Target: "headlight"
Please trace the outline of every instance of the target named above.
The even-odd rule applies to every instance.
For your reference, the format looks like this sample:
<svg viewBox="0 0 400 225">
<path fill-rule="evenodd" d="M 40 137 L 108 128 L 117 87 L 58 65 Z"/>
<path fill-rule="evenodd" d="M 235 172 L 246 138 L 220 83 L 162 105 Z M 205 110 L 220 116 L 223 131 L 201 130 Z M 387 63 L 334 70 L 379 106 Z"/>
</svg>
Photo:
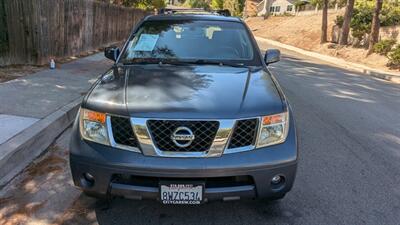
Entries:
<svg viewBox="0 0 400 225">
<path fill-rule="evenodd" d="M 286 139 L 288 133 L 289 123 L 289 119 L 288 112 L 283 113 L 267 116 L 262 117 L 261 125 L 259 135 L 257 141 L 257 148 L 283 143 Z"/>
<path fill-rule="evenodd" d="M 106 121 L 106 114 L 104 113 L 97 112 L 81 108 L 80 113 L 80 130 L 81 136 L 85 139 L 95 142 L 107 145 L 109 145 L 109 141 L 108 137 Z"/>
</svg>

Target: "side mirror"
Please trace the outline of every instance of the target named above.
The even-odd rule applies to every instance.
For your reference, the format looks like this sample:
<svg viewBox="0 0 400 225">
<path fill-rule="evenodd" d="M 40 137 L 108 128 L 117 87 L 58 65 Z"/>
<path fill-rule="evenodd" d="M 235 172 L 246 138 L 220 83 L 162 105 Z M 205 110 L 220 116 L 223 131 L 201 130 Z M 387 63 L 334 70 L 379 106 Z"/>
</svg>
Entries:
<svg viewBox="0 0 400 225">
<path fill-rule="evenodd" d="M 105 57 L 111 60 L 116 61 L 120 53 L 120 49 L 118 47 L 114 46 L 109 46 L 111 47 L 106 47 L 104 53 Z"/>
<path fill-rule="evenodd" d="M 264 60 L 267 65 L 280 61 L 280 50 L 276 49 L 268 49 L 265 54 Z"/>
</svg>

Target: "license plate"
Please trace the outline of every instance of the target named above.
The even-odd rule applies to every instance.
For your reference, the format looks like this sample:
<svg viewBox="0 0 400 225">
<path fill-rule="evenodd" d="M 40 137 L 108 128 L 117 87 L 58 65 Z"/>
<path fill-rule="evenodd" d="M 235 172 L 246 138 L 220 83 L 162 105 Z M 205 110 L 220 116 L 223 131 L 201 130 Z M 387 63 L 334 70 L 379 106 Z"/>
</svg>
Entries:
<svg viewBox="0 0 400 225">
<path fill-rule="evenodd" d="M 165 184 L 161 183 L 160 186 L 160 198 L 162 203 L 165 204 L 201 204 L 203 200 L 203 192 L 204 186 L 201 184 Z"/>
</svg>

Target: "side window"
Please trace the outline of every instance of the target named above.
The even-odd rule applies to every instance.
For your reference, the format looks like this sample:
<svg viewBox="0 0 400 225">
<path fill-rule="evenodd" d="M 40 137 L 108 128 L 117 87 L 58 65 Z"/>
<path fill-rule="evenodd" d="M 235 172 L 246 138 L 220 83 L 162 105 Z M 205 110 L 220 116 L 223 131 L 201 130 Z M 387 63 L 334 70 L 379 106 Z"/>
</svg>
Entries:
<svg viewBox="0 0 400 225">
<path fill-rule="evenodd" d="M 293 5 L 288 5 L 287 7 L 287 11 L 292 11 L 293 9 Z"/>
<path fill-rule="evenodd" d="M 276 8 L 275 12 L 280 12 L 280 6 L 276 6 Z"/>
<path fill-rule="evenodd" d="M 274 12 L 274 7 L 272 5 L 270 8 L 270 12 Z"/>
</svg>

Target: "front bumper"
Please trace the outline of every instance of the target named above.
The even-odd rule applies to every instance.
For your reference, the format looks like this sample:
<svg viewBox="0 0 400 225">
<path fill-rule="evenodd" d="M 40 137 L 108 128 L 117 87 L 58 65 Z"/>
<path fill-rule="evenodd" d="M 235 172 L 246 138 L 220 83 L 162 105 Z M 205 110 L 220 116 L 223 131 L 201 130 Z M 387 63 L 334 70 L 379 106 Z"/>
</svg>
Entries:
<svg viewBox="0 0 400 225">
<path fill-rule="evenodd" d="M 230 200 L 244 198 L 272 198 L 280 196 L 291 190 L 295 178 L 298 158 L 295 128 L 291 127 L 286 141 L 281 144 L 240 153 L 225 154 L 220 157 L 200 158 L 176 158 L 145 156 L 139 153 L 114 148 L 86 141 L 80 138 L 78 127 L 75 122 L 72 132 L 70 147 L 70 165 L 74 184 L 86 192 L 101 195 L 109 194 L 134 199 L 159 199 L 159 187 L 150 181 L 179 180 L 193 180 L 205 182 L 204 200 Z M 146 180 L 143 182 L 122 182 L 115 177 L 135 177 Z M 278 186 L 271 184 L 271 179 L 277 175 L 284 176 L 284 183 Z M 89 185 L 84 178 L 86 172 L 93 176 L 94 182 Z M 210 180 L 219 180 L 218 184 L 206 184 Z M 230 182 L 244 178 L 246 182 Z M 224 183 L 225 178 L 230 181 Z"/>
</svg>

